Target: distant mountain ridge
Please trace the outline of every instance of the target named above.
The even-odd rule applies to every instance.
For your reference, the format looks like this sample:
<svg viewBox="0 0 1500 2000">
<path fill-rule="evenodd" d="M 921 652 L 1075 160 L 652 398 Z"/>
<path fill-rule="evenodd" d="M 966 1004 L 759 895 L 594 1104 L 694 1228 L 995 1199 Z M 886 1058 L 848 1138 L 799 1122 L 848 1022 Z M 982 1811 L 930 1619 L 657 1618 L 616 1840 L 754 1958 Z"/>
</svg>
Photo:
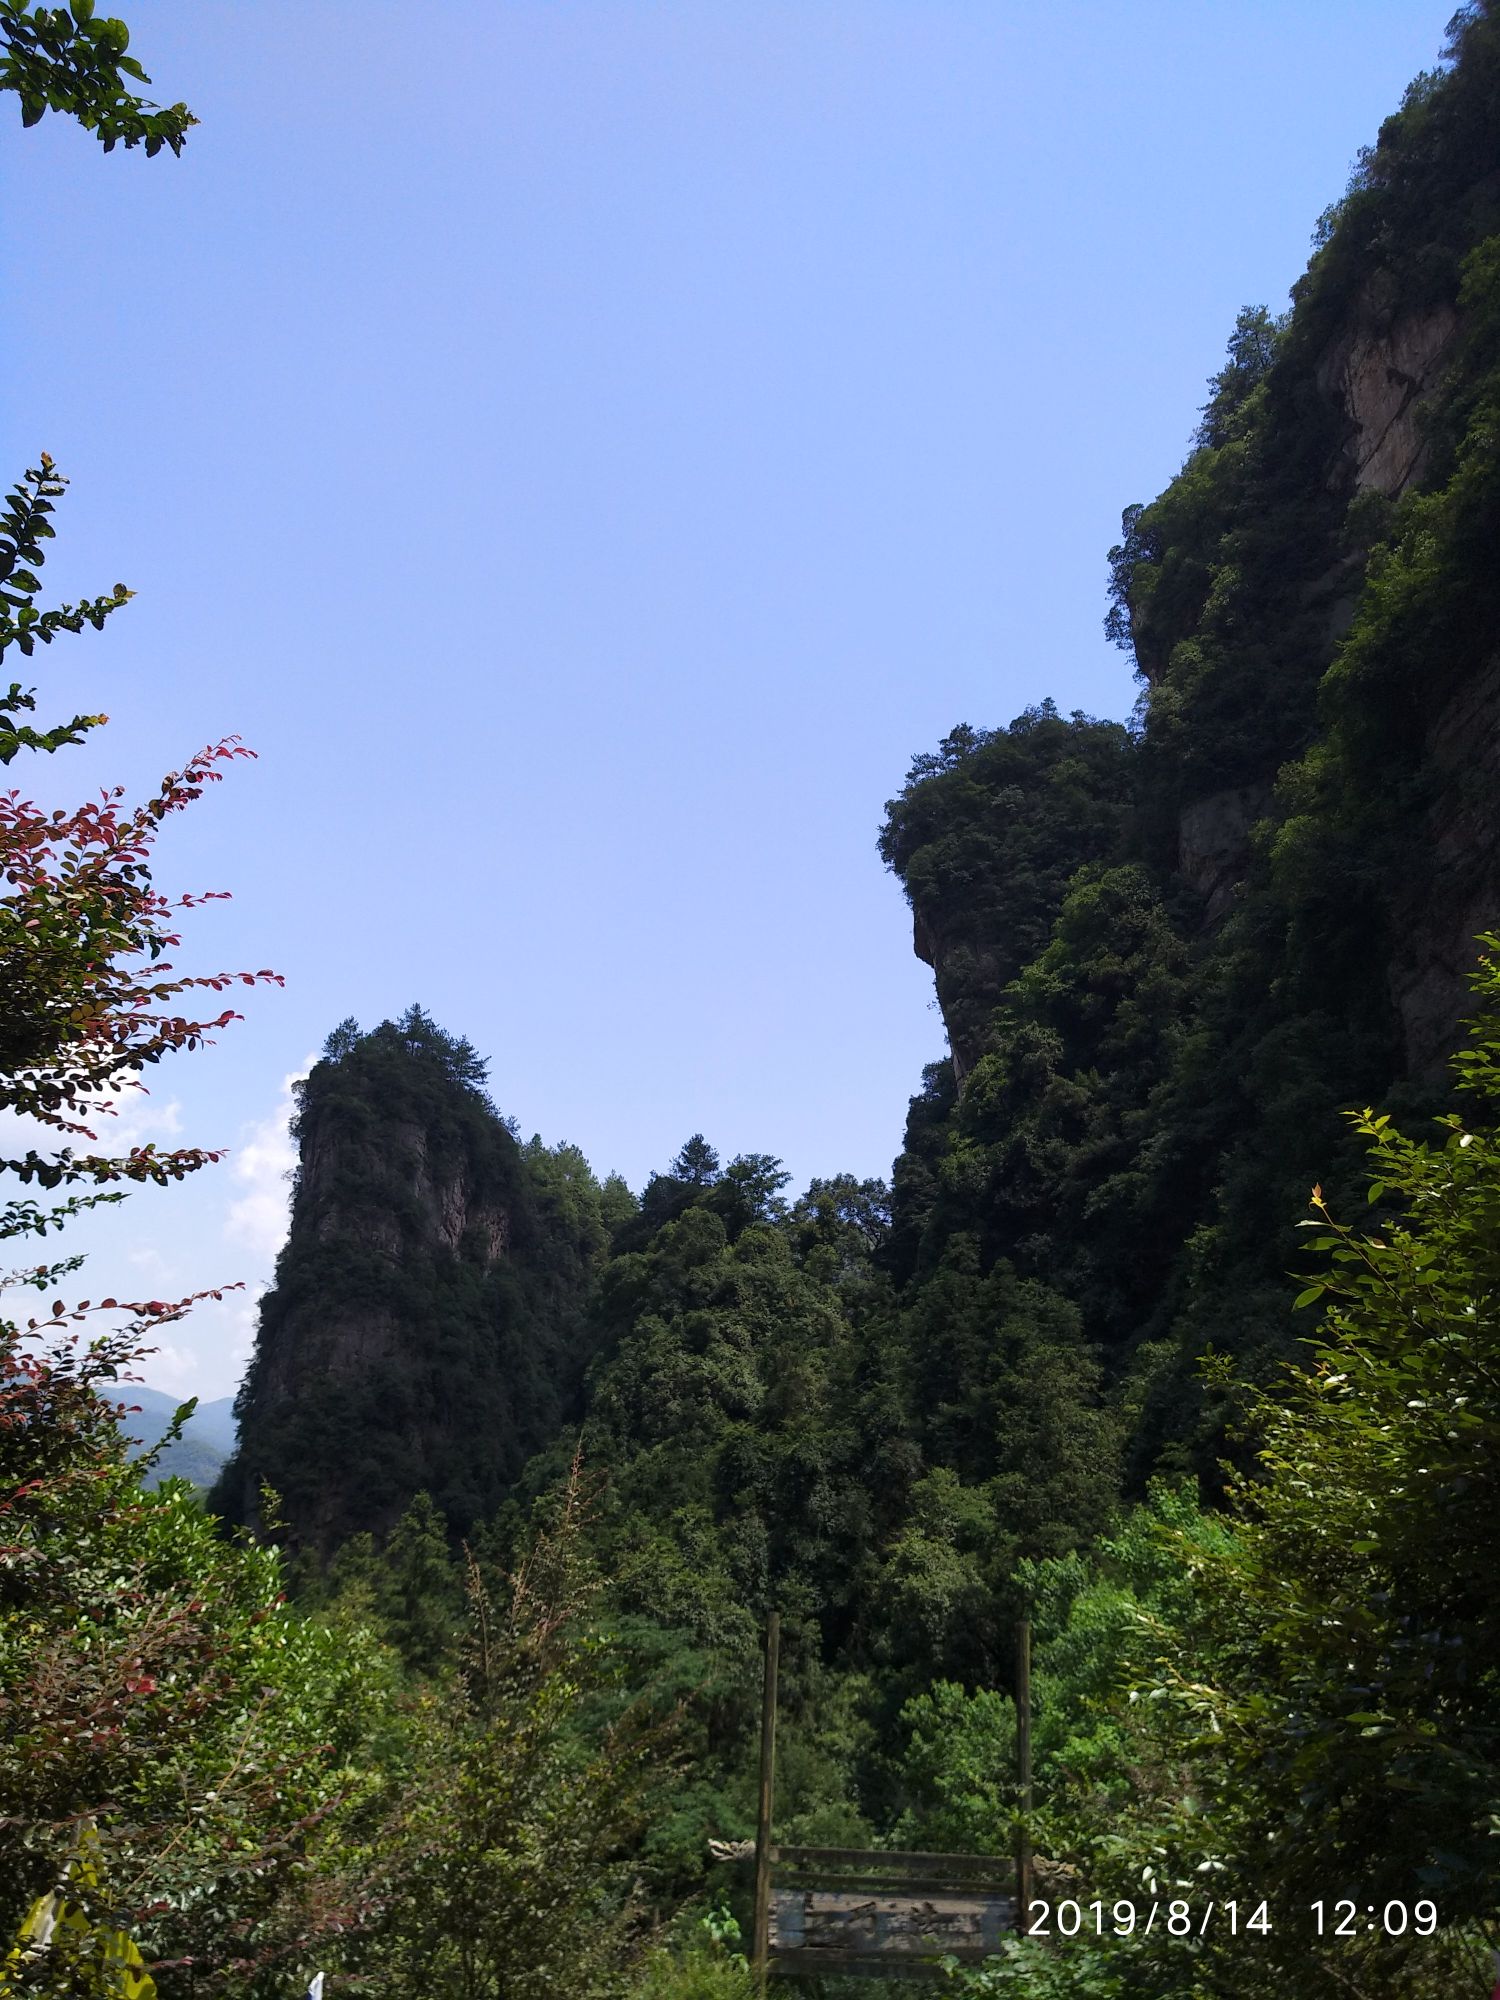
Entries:
<svg viewBox="0 0 1500 2000">
<path fill-rule="evenodd" d="M 237 1430 L 232 1396 L 199 1403 L 184 1428 L 182 1438 L 167 1448 L 146 1483 L 154 1486 L 167 1477 L 180 1477 L 203 1489 L 212 1486 L 234 1449 Z M 158 1442 L 187 1397 L 170 1394 L 141 1384 L 123 1383 L 117 1385 L 118 1396 L 128 1411 L 122 1426 L 132 1444 L 130 1457 L 139 1457 Z"/>
</svg>

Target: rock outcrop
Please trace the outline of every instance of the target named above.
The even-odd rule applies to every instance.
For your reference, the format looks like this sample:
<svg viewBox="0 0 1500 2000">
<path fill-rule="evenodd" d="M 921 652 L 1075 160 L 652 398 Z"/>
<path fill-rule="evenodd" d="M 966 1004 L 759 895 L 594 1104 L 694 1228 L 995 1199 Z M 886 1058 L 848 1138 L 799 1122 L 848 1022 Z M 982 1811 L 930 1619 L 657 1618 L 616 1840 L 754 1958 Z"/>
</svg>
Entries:
<svg viewBox="0 0 1500 2000">
<path fill-rule="evenodd" d="M 1169 752 L 1157 752 L 1150 783 L 1165 786 L 1164 826 L 1169 829 L 1158 856 L 1197 897 L 1199 934 L 1216 933 L 1251 877 L 1254 828 L 1289 809 L 1277 792 L 1278 775 L 1321 727 L 1315 691 L 1352 627 L 1366 585 L 1368 556 L 1358 533 L 1345 533 L 1343 504 L 1369 492 L 1393 501 L 1420 490 L 1432 470 L 1433 431 L 1465 363 L 1456 262 L 1449 295 L 1405 301 L 1393 271 L 1382 264 L 1354 286 L 1319 350 L 1299 358 L 1296 390 L 1282 393 L 1282 461 L 1298 469 L 1267 488 L 1284 507 L 1289 476 L 1309 498 L 1285 565 L 1294 578 L 1283 602 L 1246 601 L 1238 627 L 1219 623 L 1213 589 L 1192 579 L 1216 548 L 1208 537 L 1162 572 L 1150 527 L 1138 549 L 1149 612 L 1138 638 L 1137 664 L 1156 695 L 1182 657 L 1185 689 L 1166 690 L 1179 718 L 1194 700 L 1246 732 L 1257 701 L 1297 709 L 1297 727 L 1265 730 L 1263 748 L 1229 774 L 1202 739 L 1209 724 L 1177 720 Z M 1392 952 L 1384 968 L 1412 1076 L 1439 1077 L 1463 1016 L 1475 932 L 1500 923 L 1500 836 L 1494 804 L 1500 772 L 1500 665 L 1452 693 L 1434 695 L 1411 740 L 1425 743 L 1422 838 L 1408 842 Z M 909 879 L 915 953 L 932 967 L 960 1088 L 981 1056 L 995 1005 L 1017 965 L 1006 884 L 986 870 L 972 871 L 968 894 L 959 895 L 952 870 L 929 868 Z M 1217 692 L 1268 660 L 1283 677 L 1276 692 Z M 1215 529 L 1229 547 L 1241 524 L 1230 511 Z M 1318 442 L 1300 460 L 1285 440 L 1299 433 Z M 1301 685 L 1287 703 L 1288 674 Z M 992 810 L 976 792 L 974 812 Z"/>
<path fill-rule="evenodd" d="M 1205 926 L 1212 926 L 1227 912 L 1241 883 L 1249 859 L 1251 830 L 1267 811 L 1271 795 L 1270 786 L 1229 788 L 1196 801 L 1182 811 L 1179 821 L 1179 869 L 1203 901 Z"/>
<path fill-rule="evenodd" d="M 221 1481 L 219 1504 L 237 1519 L 257 1519 L 263 1483 L 274 1489 L 292 1541 L 325 1554 L 356 1531 L 388 1529 L 416 1491 L 428 1490 L 458 1532 L 494 1511 L 530 1456 L 553 1438 L 578 1400 L 583 1369 L 582 1302 L 603 1233 L 584 1216 L 558 1217 L 539 1198 L 526 1155 L 479 1090 L 447 1060 L 447 1039 L 428 1022 L 385 1025 L 316 1067 L 303 1086 L 298 1131 L 300 1158 L 288 1240 L 262 1308 L 255 1355 L 239 1398 L 240 1449 Z"/>
<path fill-rule="evenodd" d="M 939 1008 L 943 1018 L 955 1080 L 960 1090 L 982 1052 L 985 1024 L 1010 972 L 994 952 L 976 948 L 971 936 L 949 937 L 919 906 L 913 910 L 913 948 L 916 956 L 933 970 Z"/>
<path fill-rule="evenodd" d="M 1391 991 L 1402 1026 L 1407 1072 L 1422 1080 L 1439 1079 L 1455 1042 L 1457 1025 L 1469 1012 L 1467 978 L 1476 963 L 1475 937 L 1500 925 L 1500 656 L 1496 656 L 1482 676 L 1458 690 L 1431 725 L 1427 740 L 1427 763 L 1434 792 L 1424 814 L 1424 868 L 1396 911 L 1396 950 L 1390 973 Z"/>
<path fill-rule="evenodd" d="M 1380 273 L 1368 283 L 1347 328 L 1329 348 L 1316 372 L 1319 389 L 1340 401 L 1349 421 L 1349 434 L 1330 474 L 1330 484 L 1351 483 L 1356 492 L 1372 489 L 1394 499 L 1422 477 L 1427 455 L 1426 410 L 1434 391 L 1440 386 L 1459 326 L 1457 310 L 1447 301 L 1404 312 L 1389 321 L 1389 280 Z"/>
</svg>

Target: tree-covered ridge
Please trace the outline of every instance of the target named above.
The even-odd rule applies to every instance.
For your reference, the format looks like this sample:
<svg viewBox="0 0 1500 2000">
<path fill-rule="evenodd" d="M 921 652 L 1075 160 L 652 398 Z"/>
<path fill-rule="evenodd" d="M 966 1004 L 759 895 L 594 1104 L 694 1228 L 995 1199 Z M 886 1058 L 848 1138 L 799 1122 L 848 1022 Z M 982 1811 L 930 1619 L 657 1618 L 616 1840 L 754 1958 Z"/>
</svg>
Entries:
<svg viewBox="0 0 1500 2000">
<path fill-rule="evenodd" d="M 1417 79 L 1373 146 L 1363 150 L 1344 199 L 1324 214 L 1310 267 L 1293 289 L 1293 309 L 1275 322 L 1261 308 L 1242 312 L 1184 470 L 1150 506 L 1127 508 L 1123 541 L 1112 553 L 1110 634 L 1132 651 L 1146 684 L 1144 721 L 1153 791 L 1171 785 L 1175 804 L 1218 786 L 1272 783 L 1283 760 L 1308 748 L 1322 718 L 1317 689 L 1352 609 L 1370 552 L 1382 555 L 1401 539 L 1390 516 L 1413 472 L 1426 491 L 1446 485 L 1493 359 L 1474 348 L 1475 270 L 1500 223 L 1500 31 L 1488 4 L 1455 15 L 1444 66 Z M 1393 343 L 1377 362 L 1398 375 L 1415 364 L 1399 337 L 1425 325 L 1435 334 L 1426 362 L 1453 365 L 1416 426 L 1427 446 L 1416 462 L 1354 480 L 1361 449 L 1359 399 L 1339 396 L 1337 376 L 1353 341 Z M 1434 645 L 1412 697 L 1425 703 L 1466 665 Z M 1439 382 L 1437 368 L 1400 384 L 1410 397 Z M 1453 317 L 1470 351 L 1450 357 L 1447 331 Z M 1468 617 L 1459 592 L 1447 615 Z"/>
<path fill-rule="evenodd" d="M 620 1183 L 600 1185 L 575 1147 L 522 1144 L 488 1099 L 484 1062 L 417 1008 L 364 1034 L 352 1020 L 332 1032 L 323 1058 L 299 1086 L 294 1130 L 300 1149 L 290 1233 L 262 1308 L 256 1351 L 237 1400 L 241 1447 L 218 1486 L 219 1503 L 236 1518 L 255 1519 L 261 1484 L 275 1488 L 293 1536 L 328 1551 L 356 1530 L 388 1527 L 415 1491 L 429 1489 L 455 1532 L 494 1511 L 528 1459 L 575 1417 L 588 1347 L 583 1311 L 614 1220 L 635 1206 Z"/>
<path fill-rule="evenodd" d="M 1242 312 L 1181 473 L 1151 505 L 1130 507 L 1112 562 L 1110 633 L 1133 652 L 1144 688 L 1133 735 L 1116 752 L 1110 798 L 1064 799 L 1042 765 L 1017 800 L 990 773 L 1036 751 L 1038 710 L 1000 732 L 956 731 L 889 806 L 880 850 L 908 889 L 923 955 L 933 954 L 960 1091 L 935 1072 L 913 1109 L 894 1183 L 897 1272 L 916 1284 L 956 1236 L 1055 1287 L 1081 1308 L 1115 1385 L 1136 1466 L 1177 1461 L 1218 1414 L 1194 1384 L 1195 1358 L 1210 1341 L 1257 1369 L 1287 1348 L 1288 1218 L 1313 1177 L 1336 1183 L 1352 1165 L 1338 1107 L 1379 1098 L 1436 1103 L 1478 931 L 1500 911 L 1500 853 L 1484 806 L 1500 724 L 1497 421 L 1500 417 L 1500 20 L 1480 5 L 1456 17 L 1446 67 L 1420 80 L 1361 161 L 1284 319 Z"/>
<path fill-rule="evenodd" d="M 789 1200 L 781 1162 L 763 1153 L 722 1161 L 700 1133 L 633 1200 L 618 1182 L 601 1190 L 576 1155 L 518 1144 L 490 1106 L 444 1068 L 451 1041 L 413 1013 L 364 1037 L 345 1026 L 304 1088 L 294 1223 L 242 1399 L 246 1466 L 263 1466 L 304 1557 L 300 1584 L 313 1603 L 360 1601 L 416 1671 L 434 1671 L 461 1625 L 456 1535 L 499 1574 L 525 1546 L 532 1512 L 565 1484 L 576 1448 L 596 1486 L 586 1534 L 635 1676 L 680 1690 L 692 1782 L 647 1845 L 663 1880 L 691 1886 L 702 1866 L 704 1830 L 741 1838 L 751 1829 L 760 1638 L 766 1606 L 779 1606 L 785 1635 L 782 1824 L 812 1840 L 867 1841 L 903 1810 L 900 1710 L 942 1671 L 987 1680 L 1006 1671 L 1017 1562 L 1066 1554 L 1108 1522 L 1119 1490 L 1119 1423 L 1105 1405 L 1100 1367 L 1077 1307 L 1040 1282 L 981 1264 L 972 1244 L 954 1240 L 925 1284 L 900 1297 L 891 1278 L 890 1194 L 881 1183 L 832 1178 Z M 512 1395 L 527 1362 L 562 1322 L 538 1313 L 518 1336 L 479 1314 L 456 1326 L 450 1308 L 464 1261 L 422 1248 L 432 1211 L 416 1202 L 417 1248 L 371 1239 L 369 1289 L 353 1290 L 346 1240 L 360 1215 L 399 1214 L 414 1129 L 433 1135 L 422 1161 L 441 1161 L 445 1187 L 476 1186 L 473 1161 L 490 1146 L 507 1165 L 506 1212 L 528 1216 L 572 1188 L 571 1226 L 538 1256 L 577 1244 L 579 1216 L 590 1223 L 588 1280 L 562 1292 L 572 1365 L 589 1371 L 578 1401 L 530 1406 L 553 1426 L 524 1471 L 481 1398 Z M 335 1340 L 379 1349 L 378 1402 L 329 1349 Z M 529 1240 L 520 1221 L 492 1262 L 473 1267 L 487 1283 Z M 409 1381 L 427 1370 L 444 1389 L 429 1419 Z M 277 1402 L 289 1340 L 310 1373 Z M 332 1175 L 339 1203 L 329 1210 L 320 1191 Z M 352 1533 L 325 1510 L 332 1492 Z"/>
<path fill-rule="evenodd" d="M 1075 714 L 1065 719 L 1047 701 L 1003 730 L 954 729 L 935 752 L 915 758 L 903 793 L 889 804 L 879 843 L 882 857 L 902 878 L 917 916 L 917 950 L 932 965 L 959 1073 L 972 1065 L 985 1024 L 1007 986 L 1046 942 L 1067 881 L 1081 862 L 1106 859 L 1118 850 L 1133 789 L 1132 743 L 1126 728 Z"/>
<path fill-rule="evenodd" d="M 766 1603 L 781 1605 L 788 1630 L 777 1826 L 785 1839 L 1008 1851 L 1016 1806 L 1008 1641 L 1023 1606 L 1037 1626 L 1036 1841 L 1120 1916 L 1099 1935 L 1019 1943 L 964 1990 L 1211 2000 L 1357 1989 L 1435 1999 L 1462 1976 L 1491 1910 L 1496 1701 L 1484 1554 L 1493 1504 L 1496 1120 L 1500 1113 L 1500 974 L 1492 954 L 1480 973 L 1481 1019 L 1459 1061 L 1460 1105 L 1424 1144 L 1371 1110 L 1352 1118 L 1370 1196 L 1349 1213 L 1315 1190 L 1302 1306 L 1328 1309 L 1304 1365 L 1240 1404 L 1241 1472 L 1214 1513 L 1189 1484 L 1157 1483 L 1133 1510 L 1118 1505 L 1122 1414 L 1104 1399 L 1079 1308 L 1003 1263 L 983 1275 L 972 1245 L 955 1238 L 939 1266 L 898 1294 L 880 1265 L 888 1244 L 879 1189 L 823 1183 L 776 1215 L 728 1226 L 712 1200 L 724 1176 L 698 1136 L 672 1164 L 676 1211 L 603 1268 L 582 1452 L 593 1486 L 576 1555 L 610 1582 L 597 1607 L 622 1683 L 586 1726 L 602 1726 L 630 1687 L 677 1708 L 675 1774 L 635 1833 L 637 1867 L 665 1899 L 698 1891 L 705 1837 L 744 1838 L 753 1826 L 758 1627 Z M 423 1494 L 385 1539 L 357 1538 L 303 1593 L 322 1615 L 371 1623 L 421 1681 L 439 1680 L 463 1654 L 464 1562 Z M 579 1480 L 572 1441 L 533 1463 L 518 1495 L 473 1537 L 468 1561 L 483 1578 L 510 1572 Z M 1310 1936 L 1310 1877 L 1407 1910 L 1402 1938 Z M 1129 1908 L 1153 1898 L 1201 1911 L 1210 1894 L 1271 1911 L 1264 1933 L 1130 1931 Z"/>
</svg>

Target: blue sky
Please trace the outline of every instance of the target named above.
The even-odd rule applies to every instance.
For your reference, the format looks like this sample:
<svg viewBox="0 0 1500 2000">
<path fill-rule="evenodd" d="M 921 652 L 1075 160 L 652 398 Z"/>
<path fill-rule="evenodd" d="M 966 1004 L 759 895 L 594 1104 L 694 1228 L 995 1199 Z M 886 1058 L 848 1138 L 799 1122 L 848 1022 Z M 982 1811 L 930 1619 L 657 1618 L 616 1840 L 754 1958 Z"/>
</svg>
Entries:
<svg viewBox="0 0 1500 2000">
<path fill-rule="evenodd" d="M 182 965 L 282 971 L 214 1050 L 161 1067 L 131 1129 L 236 1150 L 185 1187 L 144 1191 L 89 1228 L 87 1290 L 171 1292 L 243 1277 L 252 1290 L 173 1329 L 150 1379 L 213 1396 L 233 1388 L 284 1219 L 285 1085 L 346 1014 L 369 1026 L 415 999 L 487 1054 L 500 1108 L 639 1185 L 699 1128 L 722 1150 L 777 1152 L 796 1175 L 887 1171 L 921 1067 L 945 1047 L 898 887 L 875 856 L 876 827 L 911 758 L 960 721 L 996 725 L 1038 699 L 1123 716 L 1135 690 L 1103 633 L 1105 558 L 1125 503 L 1151 497 L 1174 472 L 1238 307 L 1284 303 L 1318 216 L 1413 74 L 1437 58 L 1449 0 L 1015 5 L 1015 0 L 432 0 L 131 0 L 134 45 L 164 102 L 184 97 L 203 120 L 180 161 L 109 155 L 62 121 L 0 124 L 10 296 L 0 432 L 14 471 L 47 448 L 73 481 L 47 580 L 67 595 L 127 581 L 139 597 L 103 634 L 56 647 L 38 676 L 56 708 L 104 708 L 114 718 L 87 749 L 11 772 L 50 805 L 117 781 L 139 793 L 203 742 L 237 731 L 259 752 L 166 834 L 162 885 L 235 892 L 192 918 Z"/>
</svg>

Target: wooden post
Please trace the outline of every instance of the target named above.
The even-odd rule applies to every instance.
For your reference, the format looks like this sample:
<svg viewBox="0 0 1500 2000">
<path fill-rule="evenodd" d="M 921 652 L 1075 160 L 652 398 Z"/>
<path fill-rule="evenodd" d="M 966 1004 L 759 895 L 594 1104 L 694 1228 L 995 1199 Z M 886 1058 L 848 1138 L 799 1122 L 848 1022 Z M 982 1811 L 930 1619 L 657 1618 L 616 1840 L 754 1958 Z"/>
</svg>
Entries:
<svg viewBox="0 0 1500 2000">
<path fill-rule="evenodd" d="M 1032 1789 L 1031 1706 L 1031 1622 L 1029 1616 L 1020 1619 L 1017 1630 L 1016 1679 L 1015 1701 L 1020 1809 L 1018 1821 L 1016 1857 L 1017 1898 L 1017 1929 L 1023 1935 L 1027 1934 L 1033 1890 L 1031 1837 Z"/>
<path fill-rule="evenodd" d="M 770 1611 L 767 1624 L 760 1757 L 759 1802 L 756 1842 L 752 1959 L 757 1992 L 764 1996 L 768 1973 L 771 1888 L 771 1860 L 777 1682 L 779 1652 L 779 1613 Z"/>
</svg>

